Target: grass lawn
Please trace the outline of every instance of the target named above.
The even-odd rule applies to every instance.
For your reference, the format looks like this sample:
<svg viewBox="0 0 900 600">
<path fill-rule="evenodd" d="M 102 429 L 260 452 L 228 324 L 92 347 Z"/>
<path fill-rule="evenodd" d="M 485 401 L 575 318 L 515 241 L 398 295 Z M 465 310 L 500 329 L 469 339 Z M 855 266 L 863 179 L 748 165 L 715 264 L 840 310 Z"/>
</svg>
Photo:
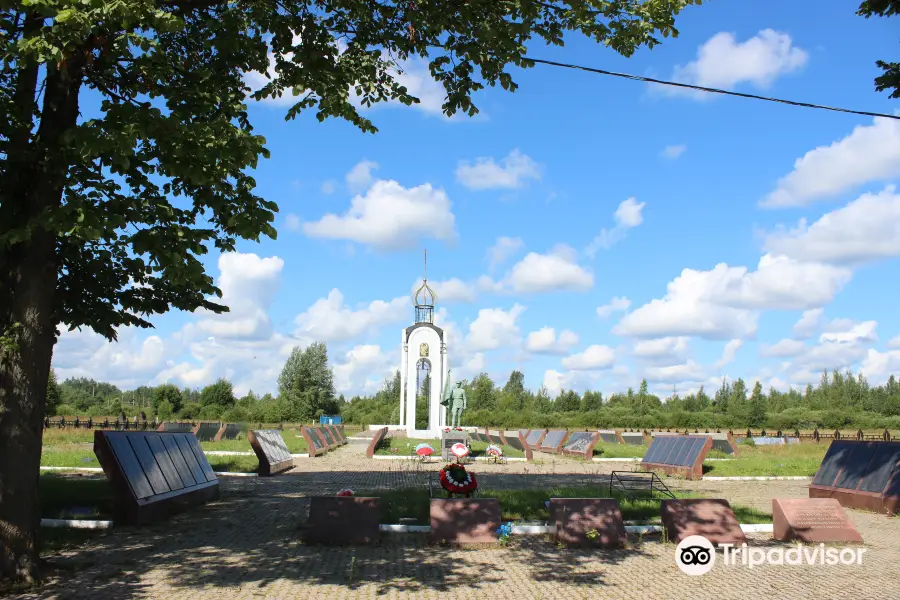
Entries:
<svg viewBox="0 0 900 600">
<path fill-rule="evenodd" d="M 576 498 L 609 497 L 608 491 L 604 486 L 517 490 L 479 490 L 479 498 L 499 498 L 503 521 L 548 521 L 549 510 L 544 503 L 551 498 Z M 400 519 L 414 519 L 404 524 L 429 525 L 429 493 L 427 489 L 417 488 L 370 491 L 359 491 L 355 494 L 361 497 L 368 496 L 381 498 L 381 523 L 392 524 L 400 523 Z M 622 497 L 618 497 L 624 520 L 645 524 L 658 524 L 660 507 L 659 500 L 644 500 L 630 501 Z M 740 523 L 772 523 L 771 514 L 741 505 L 731 505 Z M 686 493 L 675 493 L 678 498 L 697 497 Z M 438 497 L 444 497 L 441 489 Z"/>
<path fill-rule="evenodd" d="M 819 467 L 828 447 L 828 443 L 803 443 L 780 446 L 759 446 L 755 447 L 739 444 L 739 457 L 728 461 L 717 461 L 704 464 L 704 475 L 714 476 L 814 476 Z"/>
<path fill-rule="evenodd" d="M 598 442 L 594 449 L 593 457 L 602 458 L 642 458 L 648 447 L 643 445 L 619 444 L 608 443 L 602 442 Z"/>
<path fill-rule="evenodd" d="M 110 486 L 105 477 L 89 476 L 73 474 L 41 474 L 39 481 L 41 512 L 41 518 L 64 519 L 92 519 L 107 520 L 112 518 L 113 510 L 113 498 Z"/>
</svg>

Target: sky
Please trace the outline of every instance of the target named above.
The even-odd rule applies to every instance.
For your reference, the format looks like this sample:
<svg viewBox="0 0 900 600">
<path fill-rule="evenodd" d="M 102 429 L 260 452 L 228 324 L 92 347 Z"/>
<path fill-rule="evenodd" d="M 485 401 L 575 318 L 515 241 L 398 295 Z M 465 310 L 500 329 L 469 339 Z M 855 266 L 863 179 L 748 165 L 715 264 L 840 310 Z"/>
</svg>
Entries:
<svg viewBox="0 0 900 600">
<path fill-rule="evenodd" d="M 385 103 L 365 110 L 380 132 L 366 135 L 343 121 L 318 122 L 311 113 L 285 122 L 289 101 L 250 102 L 250 118 L 272 154 L 255 171 L 259 194 L 279 204 L 277 240 L 238 243 L 238 252 L 204 259 L 231 310 L 226 314 L 170 312 L 154 319 L 155 330 L 122 329 L 115 344 L 90 331 L 62 331 L 52 362 L 59 377 L 91 377 L 129 388 L 166 382 L 198 388 L 226 376 L 239 392 L 276 392 L 278 374 L 293 347 L 326 341 L 339 394 L 372 394 L 400 363 L 401 331 L 415 320 L 411 294 L 423 278 L 423 250 L 428 251 L 427 280 L 437 293 L 436 321 L 445 331 L 454 379 L 488 372 L 500 386 L 518 368 L 531 389 L 622 392 L 646 378 L 655 394 L 686 393 L 739 377 L 783 390 L 816 382 L 824 369 L 853 369 L 875 384 L 900 371 L 900 189 L 900 122 L 677 89 L 548 66 L 511 72 L 520 88 L 514 93 L 491 87 L 473 97 L 481 112 L 475 118 L 442 116 L 443 87 L 431 80 L 424 62 L 405 64 L 401 82 L 422 101 L 413 107 Z M 530 56 L 718 88 L 891 114 L 900 106 L 874 89 L 875 61 L 896 59 L 899 20 L 855 17 L 854 3 L 758 0 L 751 3 L 715 1 L 686 9 L 677 20 L 680 36 L 628 58 L 574 36 L 561 48 L 529 47 Z M 263 76 L 250 73 L 246 81 L 257 86 Z"/>
</svg>

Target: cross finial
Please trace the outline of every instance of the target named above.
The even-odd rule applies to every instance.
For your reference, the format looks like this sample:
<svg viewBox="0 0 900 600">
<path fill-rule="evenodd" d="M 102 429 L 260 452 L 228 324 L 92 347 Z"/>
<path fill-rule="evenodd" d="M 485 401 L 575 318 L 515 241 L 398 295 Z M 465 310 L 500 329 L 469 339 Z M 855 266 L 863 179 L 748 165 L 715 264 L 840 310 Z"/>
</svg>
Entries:
<svg viewBox="0 0 900 600">
<path fill-rule="evenodd" d="M 423 282 L 428 280 L 427 279 L 427 249 L 423 251 L 424 253 L 423 275 Z"/>
</svg>

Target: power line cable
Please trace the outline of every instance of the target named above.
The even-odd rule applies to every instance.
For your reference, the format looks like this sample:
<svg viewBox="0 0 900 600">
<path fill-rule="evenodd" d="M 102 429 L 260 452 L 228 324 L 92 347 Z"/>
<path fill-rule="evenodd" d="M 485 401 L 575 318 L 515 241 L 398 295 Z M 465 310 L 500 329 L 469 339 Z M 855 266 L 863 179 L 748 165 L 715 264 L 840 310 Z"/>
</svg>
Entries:
<svg viewBox="0 0 900 600">
<path fill-rule="evenodd" d="M 737 92 L 720 89 L 664 80 L 571 64 L 533 58 L 525 56 L 524 59 L 536 64 L 541 64 L 589 72 L 597 74 L 612 76 L 631 80 L 683 88 L 706 92 L 785 104 L 794 106 L 818 109 L 844 113 L 900 120 L 900 116 L 874 112 L 856 110 L 777 98 L 753 94 Z"/>
</svg>

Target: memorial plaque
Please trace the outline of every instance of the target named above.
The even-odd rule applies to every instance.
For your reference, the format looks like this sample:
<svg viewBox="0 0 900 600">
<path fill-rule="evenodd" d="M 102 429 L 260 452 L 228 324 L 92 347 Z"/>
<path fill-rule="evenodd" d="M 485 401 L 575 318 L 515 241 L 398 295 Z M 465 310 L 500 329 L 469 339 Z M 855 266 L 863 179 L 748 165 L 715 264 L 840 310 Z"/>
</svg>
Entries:
<svg viewBox="0 0 900 600">
<path fill-rule="evenodd" d="M 617 500 L 610 498 L 587 498 L 583 499 L 567 498 L 550 498 L 550 522 L 556 526 L 556 540 L 570 546 L 612 548 L 621 548 L 625 546 L 627 539 L 623 518 Z M 593 529 L 599 534 L 593 540 L 586 535 Z"/>
<path fill-rule="evenodd" d="M 571 432 L 561 451 L 563 454 L 576 456 L 589 461 L 592 457 L 594 448 L 599 439 L 599 434 L 595 432 Z"/>
<path fill-rule="evenodd" d="M 293 459 L 279 430 L 253 430 L 248 433 L 248 440 L 259 460 L 259 476 L 270 476 L 294 467 Z"/>
<path fill-rule="evenodd" d="M 318 428 L 319 431 L 324 439 L 325 443 L 329 449 L 333 448 L 337 444 L 335 439 L 330 428 L 324 426 Z"/>
<path fill-rule="evenodd" d="M 454 444 L 459 443 L 467 444 L 468 438 L 468 434 L 464 431 L 458 431 L 452 430 L 450 431 L 443 431 L 441 439 L 441 452 L 442 460 L 449 461 L 456 459 L 449 450 Z"/>
<path fill-rule="evenodd" d="M 217 433 L 221 427 L 221 423 L 217 422 L 201 422 L 193 428 L 193 432 L 199 441 L 214 441 Z"/>
<path fill-rule="evenodd" d="M 375 452 L 382 444 L 388 432 L 388 428 L 386 426 L 375 431 L 366 451 L 366 456 L 369 458 L 373 458 Z"/>
<path fill-rule="evenodd" d="M 512 430 L 510 431 L 506 431 L 502 434 L 509 446 L 524 453 L 526 460 L 533 460 L 533 452 L 526 442 L 526 434 L 523 432 L 528 430 Z"/>
<path fill-rule="evenodd" d="M 432 542 L 454 544 L 481 544 L 498 542 L 497 530 L 501 524 L 501 514 L 499 500 L 495 498 L 481 498 L 479 499 L 431 499 L 430 504 L 430 538 Z"/>
<path fill-rule="evenodd" d="M 721 499 L 685 499 L 677 500 L 663 499 L 661 503 L 661 519 L 669 541 L 676 544 L 686 537 L 693 535 L 700 535 L 707 538 L 712 544 L 734 544 L 739 546 L 747 541 L 745 536 L 727 500 Z"/>
<path fill-rule="evenodd" d="M 809 498 L 833 498 L 838 500 L 842 506 L 891 514 L 900 511 L 900 442 L 833 440 L 809 488 Z"/>
<path fill-rule="evenodd" d="M 309 520 L 303 534 L 306 542 L 333 545 L 373 544 L 379 540 L 379 523 L 380 519 L 379 498 L 322 496 L 312 496 L 310 500 Z"/>
<path fill-rule="evenodd" d="M 698 480 L 702 478 L 702 465 L 712 445 L 712 439 L 704 435 L 692 436 L 681 435 L 677 436 L 655 436 L 640 465 L 641 469 L 647 471 L 660 471 L 669 475 L 679 475 L 691 480 Z"/>
<path fill-rule="evenodd" d="M 729 433 L 725 432 L 726 433 L 715 433 L 703 434 L 708 436 L 713 440 L 712 449 L 737 457 L 738 453 L 738 449 L 732 437 Z"/>
<path fill-rule="evenodd" d="M 117 523 L 138 525 L 148 523 L 189 506 L 204 503 L 219 497 L 219 482 L 192 432 L 182 433 L 96 430 L 94 438 L 94 451 L 112 487 L 114 495 L 114 519 Z"/>
<path fill-rule="evenodd" d="M 241 425 L 234 423 L 223 424 L 223 425 L 216 434 L 215 441 L 228 440 L 232 440 L 237 438 L 241 431 Z"/>
<path fill-rule="evenodd" d="M 623 440 L 619 434 L 616 430 L 599 430 L 598 432 L 600 440 L 604 443 L 608 443 L 613 444 L 623 443 Z"/>
<path fill-rule="evenodd" d="M 862 538 L 852 523 L 838 500 L 831 498 L 811 498 L 807 499 L 773 499 L 773 538 L 780 541 L 790 541 L 797 540 L 808 543 L 833 542 L 863 542 Z"/>
<path fill-rule="evenodd" d="M 526 438 L 526 444 L 533 450 L 539 450 L 541 442 L 542 442 L 547 430 L 541 429 L 536 429 L 529 432 Z"/>
<path fill-rule="evenodd" d="M 306 442 L 307 444 L 309 457 L 314 457 L 323 455 L 326 453 L 327 449 L 322 440 L 313 427 L 305 426 L 301 428 L 301 434 Z"/>
<path fill-rule="evenodd" d="M 184 422 L 164 422 L 159 425 L 157 429 L 158 432 L 185 433 L 189 433 L 193 431 L 193 424 Z"/>
<path fill-rule="evenodd" d="M 486 435 L 489 443 L 499 446 L 507 445 L 504 440 L 501 432 L 494 430 L 487 430 Z"/>
<path fill-rule="evenodd" d="M 327 427 L 331 432 L 334 439 L 337 444 L 342 445 L 347 443 L 347 441 L 340 430 L 335 425 L 329 425 L 325 427 Z"/>
<path fill-rule="evenodd" d="M 565 430 L 549 430 L 544 437 L 539 449 L 543 452 L 554 453 L 559 453 L 563 446 L 566 440 L 568 432 Z"/>
<path fill-rule="evenodd" d="M 644 445 L 645 442 L 643 433 L 639 432 L 622 432 L 621 437 L 624 443 L 631 445 Z"/>
</svg>

